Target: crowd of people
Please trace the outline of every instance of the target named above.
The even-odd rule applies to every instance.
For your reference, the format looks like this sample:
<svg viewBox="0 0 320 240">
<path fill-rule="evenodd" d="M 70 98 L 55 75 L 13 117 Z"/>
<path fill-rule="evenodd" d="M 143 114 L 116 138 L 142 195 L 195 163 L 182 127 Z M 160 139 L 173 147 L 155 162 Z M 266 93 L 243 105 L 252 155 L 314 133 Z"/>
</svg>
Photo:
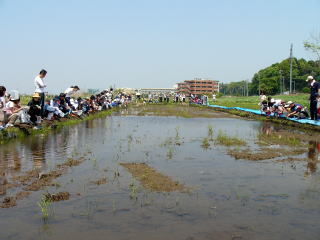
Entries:
<svg viewBox="0 0 320 240">
<path fill-rule="evenodd" d="M 39 74 L 34 78 L 35 90 L 27 106 L 22 106 L 20 100 L 20 93 L 16 90 L 12 90 L 9 94 L 4 86 L 0 86 L 0 130 L 22 124 L 29 124 L 34 127 L 37 128 L 41 127 L 41 122 L 44 120 L 55 120 L 67 117 L 82 117 L 94 112 L 105 110 L 119 105 L 126 106 L 131 100 L 131 96 L 121 93 L 115 94 L 112 88 L 103 91 L 97 94 L 86 97 L 81 97 L 76 93 L 81 89 L 75 85 L 68 88 L 63 92 L 58 95 L 51 98 L 52 99 L 46 98 L 46 85 L 44 80 L 47 74 L 47 70 L 41 70 Z"/>
<path fill-rule="evenodd" d="M 261 108 L 261 112 L 269 116 L 271 115 L 275 116 L 302 119 L 307 119 L 310 117 L 311 120 L 318 120 L 320 117 L 320 85 L 312 76 L 308 76 L 306 80 L 310 88 L 310 98 L 309 96 L 310 105 L 309 109 L 301 104 L 291 101 L 286 102 L 280 99 L 275 99 L 271 97 L 268 97 L 262 92 L 260 96 L 260 100 L 259 104 Z"/>
<path fill-rule="evenodd" d="M 206 95 L 202 95 L 200 96 L 191 94 L 190 96 L 187 96 L 183 93 L 178 93 L 164 94 L 162 93 L 158 94 L 154 94 L 150 93 L 147 98 L 142 98 L 140 93 L 138 91 L 136 94 L 136 98 L 138 101 L 140 100 L 145 103 L 167 103 L 171 102 L 176 103 L 187 103 L 192 104 L 207 105 L 209 100 L 207 96 Z"/>
<path fill-rule="evenodd" d="M 140 92 L 137 92 L 136 95 L 136 99 L 145 103 L 169 103 L 170 101 L 176 103 L 182 103 L 187 101 L 187 98 L 185 94 L 173 93 L 166 93 L 168 94 L 162 93 L 157 94 L 159 93 L 152 94 L 154 93 L 149 93 L 147 96 L 147 98 L 141 96 Z"/>
<path fill-rule="evenodd" d="M 122 93 L 115 94 L 112 88 L 103 91 L 97 94 L 86 97 L 81 97 L 77 94 L 80 89 L 77 85 L 73 85 L 58 95 L 50 99 L 46 98 L 46 85 L 44 80 L 48 72 L 44 69 L 34 78 L 35 90 L 33 95 L 27 106 L 22 106 L 20 102 L 20 93 L 16 90 L 12 90 L 9 94 L 4 86 L 0 86 L 0 130 L 23 123 L 27 123 L 35 127 L 40 127 L 43 120 L 54 120 L 70 116 L 81 117 L 93 112 L 105 110 L 119 105 L 126 106 L 132 100 L 131 95 L 126 95 Z M 271 97 L 267 97 L 264 93 L 261 93 L 259 103 L 262 113 L 271 116 L 287 117 L 291 118 L 306 119 L 310 116 L 312 120 L 317 120 L 320 115 L 320 90 L 320 85 L 311 75 L 306 80 L 310 87 L 310 106 L 309 110 L 301 104 L 291 101 L 286 102 L 280 99 L 275 99 Z M 182 103 L 186 102 L 207 105 L 208 101 L 208 97 L 204 95 L 200 97 L 191 95 L 188 99 L 186 95 L 177 93 L 165 95 L 166 94 L 155 95 L 149 94 L 147 99 L 142 98 L 138 92 L 136 95 L 137 100 L 151 103 L 158 102 L 169 102 L 171 98 L 176 103 L 180 102 Z"/>
<path fill-rule="evenodd" d="M 272 116 L 287 117 L 292 118 L 305 119 L 309 117 L 309 113 L 307 108 L 300 104 L 292 101 L 287 102 L 280 99 L 276 99 L 269 97 L 268 98 L 262 93 L 260 96 L 260 102 L 259 104 L 261 108 L 261 112 L 269 116 L 274 115 Z"/>
</svg>

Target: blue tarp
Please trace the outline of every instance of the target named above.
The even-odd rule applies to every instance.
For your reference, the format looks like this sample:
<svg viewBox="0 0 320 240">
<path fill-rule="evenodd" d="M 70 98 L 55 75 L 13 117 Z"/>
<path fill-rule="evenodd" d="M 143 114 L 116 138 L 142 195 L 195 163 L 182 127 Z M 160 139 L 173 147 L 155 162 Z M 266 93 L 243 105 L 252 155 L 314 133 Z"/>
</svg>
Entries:
<svg viewBox="0 0 320 240">
<path fill-rule="evenodd" d="M 259 110 L 255 110 L 251 109 L 236 107 L 227 107 L 216 105 L 209 105 L 209 107 L 224 109 L 231 110 L 236 110 L 243 111 L 251 113 L 258 115 L 265 115 L 264 113 Z M 287 120 L 296 122 L 304 124 L 309 124 L 317 126 L 320 126 L 320 121 L 317 121 L 309 119 L 297 119 L 293 118 L 281 117 Z"/>
</svg>

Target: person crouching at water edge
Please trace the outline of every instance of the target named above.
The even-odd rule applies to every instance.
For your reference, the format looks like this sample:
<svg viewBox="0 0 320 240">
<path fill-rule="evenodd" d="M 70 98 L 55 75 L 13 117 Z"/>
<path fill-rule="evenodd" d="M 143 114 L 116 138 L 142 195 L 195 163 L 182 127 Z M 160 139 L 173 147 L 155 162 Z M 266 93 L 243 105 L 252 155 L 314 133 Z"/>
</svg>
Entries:
<svg viewBox="0 0 320 240">
<path fill-rule="evenodd" d="M 301 105 L 302 104 L 295 103 L 291 101 L 289 101 L 286 106 L 284 107 L 289 109 L 289 114 L 286 116 L 289 118 L 305 119 L 309 117 L 309 115 L 306 108 Z"/>
<path fill-rule="evenodd" d="M 42 118 L 44 117 L 44 113 L 45 109 L 44 110 L 45 98 L 45 88 L 46 86 L 44 82 L 44 78 L 46 77 L 47 71 L 43 69 L 42 69 L 38 75 L 39 76 L 36 76 L 34 80 L 35 88 L 35 93 L 39 93 L 40 97 L 41 116 Z"/>
<path fill-rule="evenodd" d="M 72 86 L 68 88 L 67 88 L 64 93 L 66 94 L 65 100 L 69 107 L 73 109 L 71 110 L 75 110 L 75 108 L 71 102 L 70 102 L 72 95 L 73 97 L 75 93 L 81 89 L 77 86 Z"/>
<path fill-rule="evenodd" d="M 319 98 L 320 94 L 320 84 L 314 80 L 313 76 L 308 76 L 306 80 L 310 86 L 310 112 L 311 120 L 318 120 L 317 113 L 317 102 L 318 104 L 317 98 Z"/>
<path fill-rule="evenodd" d="M 27 114 L 28 108 L 29 107 L 22 107 L 20 103 L 20 95 L 18 91 L 14 90 L 12 91 L 11 92 L 9 102 L 6 103 L 5 110 L 6 118 L 8 121 L 7 125 L 6 123 L 6 128 L 8 127 L 12 127 L 16 125 L 21 123 L 25 123 L 29 122 L 29 115 Z"/>
<path fill-rule="evenodd" d="M 41 104 L 40 100 L 41 98 L 39 93 L 34 93 L 32 97 L 31 101 L 29 101 L 28 105 L 29 109 L 28 113 L 30 117 L 30 121 L 36 126 L 41 123 Z"/>
</svg>

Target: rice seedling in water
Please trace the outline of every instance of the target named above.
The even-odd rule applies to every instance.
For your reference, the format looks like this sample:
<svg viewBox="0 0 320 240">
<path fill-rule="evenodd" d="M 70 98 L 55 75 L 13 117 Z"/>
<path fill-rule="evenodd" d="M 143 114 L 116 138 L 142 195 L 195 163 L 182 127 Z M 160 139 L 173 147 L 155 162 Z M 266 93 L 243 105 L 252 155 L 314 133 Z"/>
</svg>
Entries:
<svg viewBox="0 0 320 240">
<path fill-rule="evenodd" d="M 132 135 L 130 135 L 132 134 L 128 135 L 128 142 L 129 144 L 132 143 L 133 139 Z"/>
<path fill-rule="evenodd" d="M 170 147 L 167 153 L 167 157 L 168 159 L 172 159 L 173 157 L 173 149 L 171 148 Z"/>
<path fill-rule="evenodd" d="M 177 142 L 180 138 L 179 131 L 179 127 L 178 125 L 175 129 L 176 133 L 175 139 Z"/>
<path fill-rule="evenodd" d="M 42 215 L 42 217 L 44 220 L 48 218 L 49 216 L 49 207 L 50 207 L 52 203 L 51 200 L 44 195 L 43 195 L 40 201 L 37 203 L 40 208 Z"/>
<path fill-rule="evenodd" d="M 208 128 L 208 136 L 210 141 L 213 141 L 213 132 L 214 134 L 213 129 L 212 125 L 209 125 Z"/>
<path fill-rule="evenodd" d="M 145 152 L 145 157 L 147 161 L 149 158 L 149 152 L 147 152 L 149 151 Z"/>
<path fill-rule="evenodd" d="M 92 166 L 94 170 L 98 170 L 99 169 L 98 165 L 97 160 L 96 158 L 89 159 L 92 161 Z"/>
<path fill-rule="evenodd" d="M 112 203 L 112 207 L 113 213 L 115 213 L 117 209 L 116 206 L 115 200 L 113 200 Z"/>
<path fill-rule="evenodd" d="M 141 203 L 141 207 L 151 205 L 152 201 L 152 200 L 149 195 L 148 192 L 144 192 L 143 196 L 142 197 Z"/>
<path fill-rule="evenodd" d="M 137 200 L 137 190 L 138 188 L 135 184 L 134 179 L 130 185 L 129 184 L 130 194 L 130 199 L 134 199 Z"/>
<path fill-rule="evenodd" d="M 169 146 L 173 144 L 173 139 L 170 137 L 169 137 L 159 146 L 164 147 Z"/>
<path fill-rule="evenodd" d="M 120 177 L 120 173 L 118 169 L 118 167 L 114 172 L 114 179 Z"/>
<path fill-rule="evenodd" d="M 201 147 L 205 149 L 208 149 L 210 146 L 209 139 L 208 138 L 204 138 L 202 142 L 202 143 Z"/>
<path fill-rule="evenodd" d="M 246 142 L 236 137 L 231 137 L 224 133 L 220 130 L 215 140 L 215 143 L 218 144 L 226 146 L 242 146 L 246 145 Z"/>
</svg>

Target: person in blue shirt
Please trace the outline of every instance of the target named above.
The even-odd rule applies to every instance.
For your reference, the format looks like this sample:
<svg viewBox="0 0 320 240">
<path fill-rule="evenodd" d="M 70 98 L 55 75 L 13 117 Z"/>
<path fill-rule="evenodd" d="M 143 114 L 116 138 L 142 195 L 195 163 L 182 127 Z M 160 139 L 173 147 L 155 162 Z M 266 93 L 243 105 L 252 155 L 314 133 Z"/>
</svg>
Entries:
<svg viewBox="0 0 320 240">
<path fill-rule="evenodd" d="M 289 109 L 290 107 L 290 113 L 286 116 L 290 118 L 295 118 L 304 119 L 308 117 L 310 115 L 306 112 L 308 111 L 300 104 L 289 101 L 288 104 Z"/>
</svg>

